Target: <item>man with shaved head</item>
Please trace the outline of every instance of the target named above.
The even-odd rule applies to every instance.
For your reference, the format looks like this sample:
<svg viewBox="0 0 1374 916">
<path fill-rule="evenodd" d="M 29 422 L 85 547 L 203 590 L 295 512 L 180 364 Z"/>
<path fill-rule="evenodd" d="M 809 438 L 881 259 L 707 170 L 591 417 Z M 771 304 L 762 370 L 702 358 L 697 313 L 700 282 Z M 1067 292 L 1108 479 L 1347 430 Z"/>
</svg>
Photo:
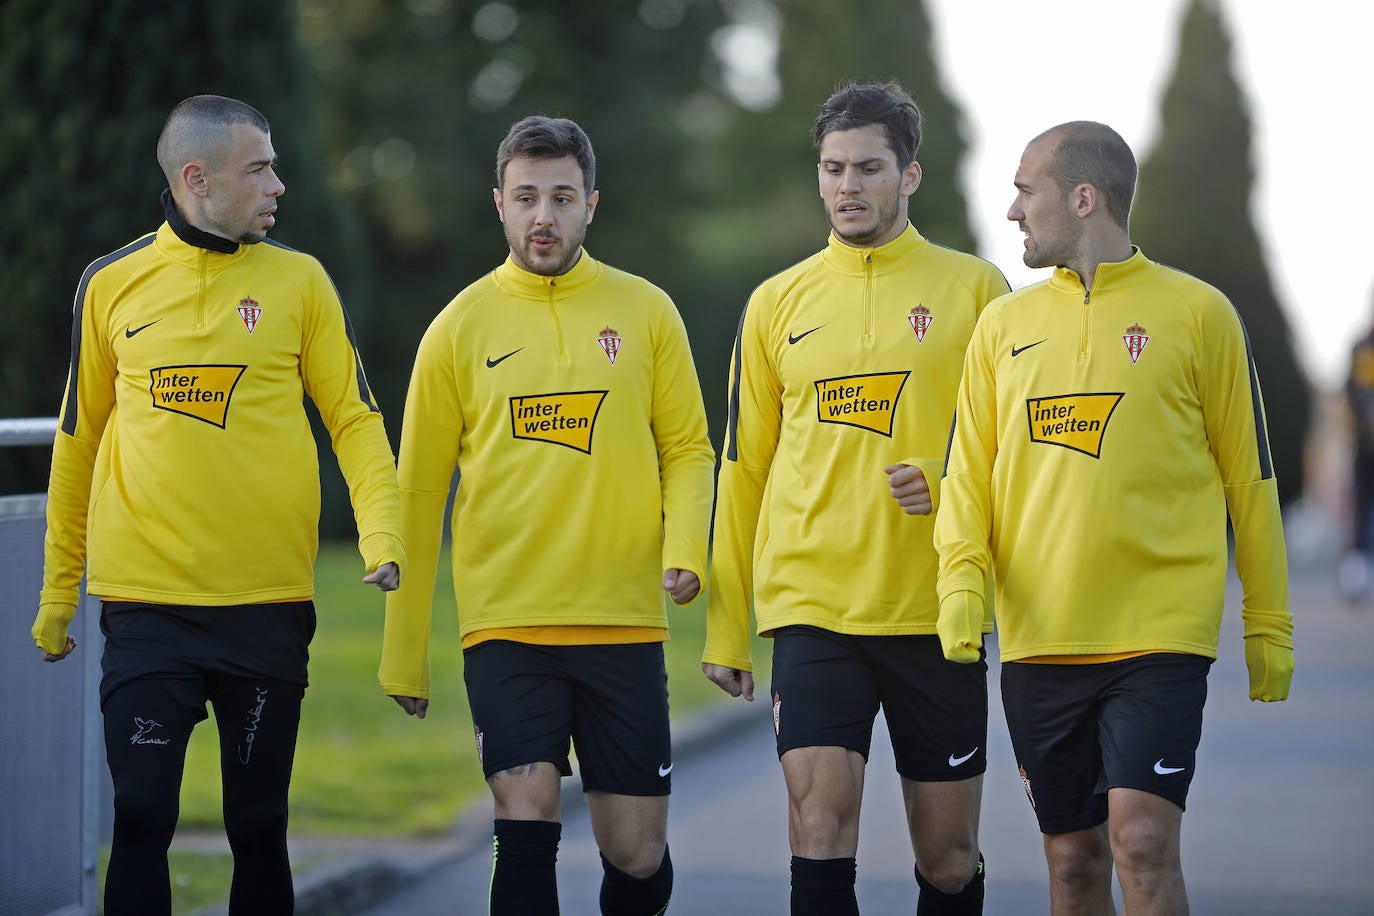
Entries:
<svg viewBox="0 0 1374 916">
<path fill-rule="evenodd" d="M 54 449 L 48 497 L 44 582 L 32 636 L 48 662 L 61 661 L 77 647 L 69 630 L 84 572 L 89 594 L 100 596 L 105 647 L 100 695 L 109 765 L 115 789 L 114 833 L 104 895 L 106 915 L 170 913 L 167 852 L 176 824 L 183 763 L 191 730 L 214 707 L 220 742 L 225 824 L 234 859 L 230 913 L 285 914 L 294 908 L 286 841 L 287 797 L 315 614 L 312 598 L 320 502 L 317 452 L 302 399 L 308 395 L 319 410 L 350 488 L 367 583 L 395 590 L 404 558 L 393 456 L 335 287 L 316 259 L 266 240 L 283 193 L 267 120 L 256 109 L 234 99 L 202 94 L 175 106 L 157 143 L 157 157 L 168 182 L 161 228 L 90 264 L 75 295 L 70 369 Z"/>
<path fill-rule="evenodd" d="M 1054 915 L 1115 913 L 1110 879 L 1115 865 L 1127 913 L 1187 914 L 1180 854 L 1181 817 L 1195 768 L 1210 664 L 1216 657 L 1228 566 L 1227 517 L 1234 529 L 1250 699 L 1268 702 L 1286 700 L 1294 667 L 1283 530 L 1258 378 L 1241 318 L 1222 292 L 1193 277 L 1149 260 L 1129 241 L 1128 222 L 1136 175 L 1135 157 L 1120 135 L 1102 123 L 1071 121 L 1035 137 L 1022 155 L 1008 217 L 1025 233 L 1024 263 L 1054 269 L 1050 277 L 989 304 L 978 323 L 965 361 L 934 539 L 940 555 L 938 630 L 946 657 L 955 662 L 978 662 L 987 583 L 994 582 L 1004 708 L 1021 779 L 1042 830 Z"/>
</svg>

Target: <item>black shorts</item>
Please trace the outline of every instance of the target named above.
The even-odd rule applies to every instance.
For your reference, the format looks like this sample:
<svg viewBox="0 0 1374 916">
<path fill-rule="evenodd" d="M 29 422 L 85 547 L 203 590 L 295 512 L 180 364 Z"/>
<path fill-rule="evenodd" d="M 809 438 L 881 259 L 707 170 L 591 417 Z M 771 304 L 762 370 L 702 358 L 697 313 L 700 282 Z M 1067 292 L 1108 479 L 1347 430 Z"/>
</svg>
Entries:
<svg viewBox="0 0 1374 916">
<path fill-rule="evenodd" d="M 959 664 L 944 659 L 938 636 L 853 636 L 810 626 L 787 626 L 774 633 L 771 695 L 778 756 L 797 747 L 842 746 L 868 758 L 874 720 L 881 707 L 891 736 L 897 773 L 908 779 L 926 782 L 962 780 L 986 771 L 987 695 L 987 664 L 981 652 L 977 663 Z"/>
<path fill-rule="evenodd" d="M 1159 795 L 1184 809 L 1200 739 L 1210 659 L 1188 654 L 1156 653 L 1115 662 L 1073 665 L 1004 662 L 1001 671 L 1001 688 L 1008 727 L 1023 782 L 1044 834 L 1065 833 L 1097 826 L 1108 818 L 1107 791 L 1112 788 L 1131 788 Z"/>
<path fill-rule="evenodd" d="M 117 688 L 137 679 L 158 679 L 186 708 L 200 708 L 200 719 L 205 717 L 205 678 L 212 675 L 250 679 L 267 679 L 307 687 L 308 647 L 317 626 L 313 601 L 207 607 L 102 601 L 101 628 L 105 638 L 100 693 L 102 707 Z"/>
<path fill-rule="evenodd" d="M 479 759 L 486 777 L 510 768 L 540 761 L 552 762 L 563 776 L 570 776 L 569 741 L 576 750 L 584 790 L 635 796 L 666 796 L 670 793 L 672 761 L 668 713 L 667 679 L 662 643 L 559 646 L 536 645 L 493 639 L 464 650 L 464 677 L 475 730 Z"/>
</svg>

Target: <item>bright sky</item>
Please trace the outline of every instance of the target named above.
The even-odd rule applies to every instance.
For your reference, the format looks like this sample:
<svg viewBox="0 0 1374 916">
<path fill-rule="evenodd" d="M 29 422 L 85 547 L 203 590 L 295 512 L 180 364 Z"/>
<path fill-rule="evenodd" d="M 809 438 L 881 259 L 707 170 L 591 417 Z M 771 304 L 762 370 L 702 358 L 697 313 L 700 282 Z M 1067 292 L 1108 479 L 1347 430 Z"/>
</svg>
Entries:
<svg viewBox="0 0 1374 916">
<path fill-rule="evenodd" d="M 1233 65 L 1251 109 L 1257 176 L 1251 212 L 1271 267 L 1270 277 L 1297 341 L 1297 351 L 1315 385 L 1339 386 L 1347 369 L 1349 346 L 1374 315 L 1374 255 L 1361 241 L 1374 214 L 1374 151 L 1368 95 L 1374 87 L 1374 54 L 1369 45 L 1373 15 L 1364 5 L 1334 0 L 1308 0 L 1297 7 L 1242 0 L 1220 0 L 1224 19 L 1233 40 Z M 1012 179 L 1024 145 L 1043 129 L 1071 119 L 1099 120 L 1117 129 L 1143 162 L 1156 139 L 1162 92 L 1175 64 L 1184 0 L 1046 0 L 926 0 L 934 21 L 940 66 L 948 91 L 963 108 L 971 149 L 966 163 L 965 186 L 982 255 L 997 263 L 1015 289 L 1046 274 L 1023 266 L 1021 234 L 1004 218 L 1013 193 Z"/>
</svg>

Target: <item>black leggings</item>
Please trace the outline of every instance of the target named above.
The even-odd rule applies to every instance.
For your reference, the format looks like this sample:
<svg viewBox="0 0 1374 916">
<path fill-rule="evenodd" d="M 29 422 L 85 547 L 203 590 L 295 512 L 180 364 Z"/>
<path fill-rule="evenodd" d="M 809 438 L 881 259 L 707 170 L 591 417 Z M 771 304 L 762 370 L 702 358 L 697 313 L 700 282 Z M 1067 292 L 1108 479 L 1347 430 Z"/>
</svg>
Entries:
<svg viewBox="0 0 1374 916">
<path fill-rule="evenodd" d="M 162 914 L 170 913 L 170 888 L 167 854 L 177 822 L 185 753 L 193 726 L 206 717 L 204 702 L 188 704 L 188 697 L 202 696 L 213 705 L 220 739 L 224 821 L 235 864 L 228 908 L 231 914 L 290 914 L 294 900 L 286 842 L 288 792 L 304 687 L 294 683 L 207 673 L 198 684 L 181 679 L 141 678 L 116 688 L 103 705 L 106 750 L 114 787 L 114 836 L 105 887 L 104 912 L 107 916 Z"/>
</svg>

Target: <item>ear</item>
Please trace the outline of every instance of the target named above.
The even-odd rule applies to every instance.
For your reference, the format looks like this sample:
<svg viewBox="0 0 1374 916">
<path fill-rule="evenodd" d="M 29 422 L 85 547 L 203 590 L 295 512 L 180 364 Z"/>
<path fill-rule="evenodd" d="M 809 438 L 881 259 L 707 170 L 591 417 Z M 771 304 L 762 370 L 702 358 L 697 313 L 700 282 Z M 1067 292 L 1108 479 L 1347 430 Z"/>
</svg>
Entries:
<svg viewBox="0 0 1374 916">
<path fill-rule="evenodd" d="M 591 224 L 594 214 L 595 209 L 599 201 L 599 190 L 593 189 L 587 200 L 587 225 Z"/>
<path fill-rule="evenodd" d="M 1082 183 L 1072 189 L 1069 199 L 1070 205 L 1075 216 L 1081 219 L 1086 219 L 1095 213 L 1099 202 L 1098 191 L 1092 184 Z"/>
<path fill-rule="evenodd" d="M 498 215 L 498 220 L 504 223 L 503 200 L 500 188 L 493 188 L 493 197 Z"/>
<path fill-rule="evenodd" d="M 907 166 L 903 173 L 902 179 L 901 196 L 909 198 L 918 188 L 922 178 L 922 169 L 918 162 L 914 161 Z"/>
<path fill-rule="evenodd" d="M 208 197 L 208 177 L 209 173 L 202 163 L 193 160 L 183 166 L 180 173 L 182 185 L 189 193 L 199 197 Z"/>
</svg>

